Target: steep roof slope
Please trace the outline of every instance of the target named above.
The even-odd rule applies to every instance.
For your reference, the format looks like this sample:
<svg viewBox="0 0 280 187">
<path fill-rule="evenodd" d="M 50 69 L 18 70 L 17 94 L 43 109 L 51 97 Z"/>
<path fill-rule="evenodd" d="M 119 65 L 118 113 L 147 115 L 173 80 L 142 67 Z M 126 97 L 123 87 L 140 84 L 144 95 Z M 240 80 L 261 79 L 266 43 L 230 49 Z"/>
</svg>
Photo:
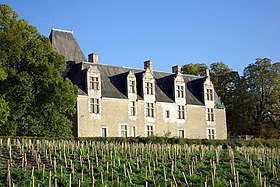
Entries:
<svg viewBox="0 0 280 187">
<path fill-rule="evenodd" d="M 61 30 L 52 28 L 49 38 L 55 51 L 64 56 L 66 60 L 66 62 L 73 62 L 78 63 L 82 61 L 86 61 L 86 59 L 80 47 L 73 34 L 73 32 L 69 31 Z"/>
</svg>

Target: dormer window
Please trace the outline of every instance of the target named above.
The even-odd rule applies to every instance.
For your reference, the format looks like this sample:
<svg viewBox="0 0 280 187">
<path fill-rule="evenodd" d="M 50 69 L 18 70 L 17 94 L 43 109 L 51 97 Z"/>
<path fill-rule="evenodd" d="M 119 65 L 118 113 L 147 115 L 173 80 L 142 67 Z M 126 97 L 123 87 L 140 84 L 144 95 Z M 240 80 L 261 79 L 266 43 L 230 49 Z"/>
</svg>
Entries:
<svg viewBox="0 0 280 187">
<path fill-rule="evenodd" d="M 146 94 L 151 95 L 153 95 L 153 83 L 147 82 L 146 82 L 145 86 Z"/>
<path fill-rule="evenodd" d="M 184 97 L 184 86 L 177 85 L 177 97 L 182 98 Z"/>
<path fill-rule="evenodd" d="M 135 80 L 130 80 L 129 83 L 129 92 L 132 93 L 136 93 L 136 87 Z"/>
<path fill-rule="evenodd" d="M 91 75 L 90 80 L 90 88 L 96 90 L 100 89 L 99 88 L 99 81 L 98 77 L 92 77 Z"/>
<path fill-rule="evenodd" d="M 213 101 L 213 90 L 211 89 L 206 89 L 206 99 L 210 101 Z"/>
</svg>

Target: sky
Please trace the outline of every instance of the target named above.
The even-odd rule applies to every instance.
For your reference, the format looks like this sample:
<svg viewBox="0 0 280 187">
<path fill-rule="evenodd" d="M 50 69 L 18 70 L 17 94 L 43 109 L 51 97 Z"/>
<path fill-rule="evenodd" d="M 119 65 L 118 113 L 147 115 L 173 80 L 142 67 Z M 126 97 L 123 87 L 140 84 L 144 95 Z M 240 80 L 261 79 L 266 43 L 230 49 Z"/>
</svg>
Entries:
<svg viewBox="0 0 280 187">
<path fill-rule="evenodd" d="M 8 4 L 19 14 L 19 18 L 24 19 L 37 28 L 40 33 L 48 37 L 52 27 L 67 30 L 73 30 L 74 35 L 86 57 L 91 52 L 99 53 L 99 64 L 105 64 L 143 69 L 143 62 L 149 59 L 153 60 L 153 70 L 171 72 L 171 67 L 175 65 L 182 65 L 192 63 L 204 63 L 208 66 L 214 62 L 223 62 L 236 71 L 242 74 L 244 68 L 250 64 L 255 62 L 256 58 L 270 58 L 274 62 L 280 62 L 280 0 L 274 0 L 149 0 L 83 0 L 79 1 L 69 0 L 47 0 L 43 1 L 19 0 L 0 0 L 1 4 Z"/>
</svg>

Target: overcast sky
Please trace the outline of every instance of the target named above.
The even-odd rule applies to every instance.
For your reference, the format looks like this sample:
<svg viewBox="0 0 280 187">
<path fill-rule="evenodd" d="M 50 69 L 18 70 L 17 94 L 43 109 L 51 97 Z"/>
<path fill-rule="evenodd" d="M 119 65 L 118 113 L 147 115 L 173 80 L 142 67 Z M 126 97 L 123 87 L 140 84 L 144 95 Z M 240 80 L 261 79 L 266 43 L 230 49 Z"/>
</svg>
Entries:
<svg viewBox="0 0 280 187">
<path fill-rule="evenodd" d="M 213 62 L 223 62 L 233 69 L 242 73 L 243 69 L 250 63 L 254 63 L 256 58 L 271 58 L 273 62 L 280 61 L 280 0 L 274 0 L 150 0 L 90 0 L 86 1 L 60 0 L 33 1 L 29 0 L 2 0 L 1 2 L 9 5 L 24 19 L 28 21 L 31 25 L 36 26 L 41 34 L 48 36 L 52 27 L 60 29 L 73 30 L 75 36 L 86 57 L 88 53 L 95 52 L 99 53 L 99 63 L 136 68 L 143 68 L 143 62 L 148 59 L 153 60 L 154 70 L 171 72 L 171 66 L 191 63 L 204 63 L 209 66 Z"/>
</svg>

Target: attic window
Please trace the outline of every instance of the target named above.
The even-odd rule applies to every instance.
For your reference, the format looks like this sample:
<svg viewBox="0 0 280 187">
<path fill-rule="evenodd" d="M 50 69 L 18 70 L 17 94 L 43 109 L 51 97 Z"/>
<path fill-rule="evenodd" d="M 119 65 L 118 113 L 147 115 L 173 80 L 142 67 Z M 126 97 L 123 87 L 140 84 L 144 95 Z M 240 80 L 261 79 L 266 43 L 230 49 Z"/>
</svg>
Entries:
<svg viewBox="0 0 280 187">
<path fill-rule="evenodd" d="M 206 89 L 206 96 L 207 100 L 212 101 L 213 101 L 213 90 L 211 89 Z"/>
<path fill-rule="evenodd" d="M 99 88 L 99 78 L 97 77 L 90 77 L 90 88 L 96 90 L 100 89 Z"/>
<path fill-rule="evenodd" d="M 182 98 L 184 97 L 184 87 L 179 85 L 177 87 L 177 97 Z"/>
<path fill-rule="evenodd" d="M 151 95 L 153 94 L 153 83 L 147 82 L 146 81 L 145 88 L 146 90 L 146 94 Z"/>
<path fill-rule="evenodd" d="M 130 80 L 129 83 L 129 92 L 132 93 L 136 93 L 136 92 L 135 89 L 136 91 L 135 86 L 135 81 L 134 80 Z"/>
</svg>

